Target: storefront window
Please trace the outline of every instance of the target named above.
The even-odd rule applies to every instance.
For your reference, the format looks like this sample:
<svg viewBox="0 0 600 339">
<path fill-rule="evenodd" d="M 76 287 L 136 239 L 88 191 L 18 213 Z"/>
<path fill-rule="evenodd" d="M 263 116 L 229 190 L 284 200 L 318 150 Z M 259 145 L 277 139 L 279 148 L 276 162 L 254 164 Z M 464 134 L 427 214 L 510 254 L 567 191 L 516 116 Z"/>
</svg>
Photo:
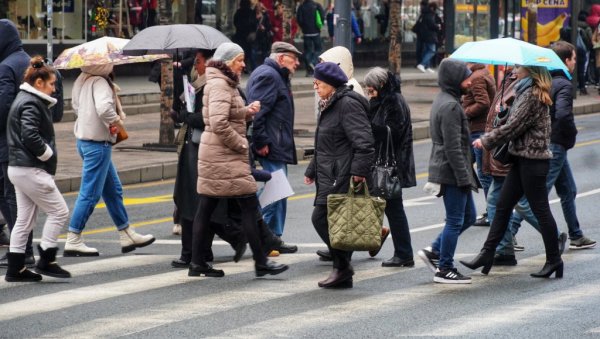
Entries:
<svg viewBox="0 0 600 339">
<path fill-rule="evenodd" d="M 455 30 L 454 41 L 454 48 L 457 48 L 466 42 L 478 40 L 486 40 L 490 38 L 490 0 L 459 0 L 455 2 L 455 21 L 454 26 Z"/>
</svg>

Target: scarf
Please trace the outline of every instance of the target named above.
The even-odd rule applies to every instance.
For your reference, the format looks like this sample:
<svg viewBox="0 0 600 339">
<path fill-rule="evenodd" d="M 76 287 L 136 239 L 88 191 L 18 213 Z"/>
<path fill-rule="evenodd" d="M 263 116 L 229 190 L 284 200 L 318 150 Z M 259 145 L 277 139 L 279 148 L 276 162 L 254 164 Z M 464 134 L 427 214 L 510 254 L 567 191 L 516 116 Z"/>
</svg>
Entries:
<svg viewBox="0 0 600 339">
<path fill-rule="evenodd" d="M 533 85 L 533 80 L 529 75 L 528 77 L 521 79 L 515 86 L 515 93 L 518 95 L 522 94 L 525 90 Z"/>
<path fill-rule="evenodd" d="M 335 93 L 337 91 L 333 91 L 328 97 L 324 99 L 320 99 L 318 103 L 319 111 L 320 112 L 322 112 L 328 105 L 331 99 Z"/>
</svg>

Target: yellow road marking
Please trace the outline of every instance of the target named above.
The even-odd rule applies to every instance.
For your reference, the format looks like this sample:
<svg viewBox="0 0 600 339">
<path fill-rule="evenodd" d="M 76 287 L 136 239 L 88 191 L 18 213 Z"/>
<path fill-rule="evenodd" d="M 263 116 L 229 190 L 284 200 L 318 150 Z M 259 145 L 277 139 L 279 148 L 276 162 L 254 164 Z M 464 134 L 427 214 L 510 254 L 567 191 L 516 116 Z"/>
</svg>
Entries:
<svg viewBox="0 0 600 339">
<path fill-rule="evenodd" d="M 172 201 L 173 196 L 171 193 L 166 195 L 154 196 L 142 198 L 124 198 L 124 206 L 144 205 L 158 203 L 168 202 Z M 100 203 L 95 206 L 99 209 L 106 207 L 105 203 Z"/>
<path fill-rule="evenodd" d="M 157 219 L 151 220 L 135 223 L 130 224 L 130 227 L 136 228 L 140 227 L 153 225 L 173 221 L 172 216 L 167 218 Z M 82 234 L 87 235 L 105 233 L 117 230 L 114 226 L 107 226 L 109 227 L 104 227 L 88 231 L 83 231 Z M 58 237 L 61 238 L 66 238 L 66 234 L 63 234 Z"/>
</svg>

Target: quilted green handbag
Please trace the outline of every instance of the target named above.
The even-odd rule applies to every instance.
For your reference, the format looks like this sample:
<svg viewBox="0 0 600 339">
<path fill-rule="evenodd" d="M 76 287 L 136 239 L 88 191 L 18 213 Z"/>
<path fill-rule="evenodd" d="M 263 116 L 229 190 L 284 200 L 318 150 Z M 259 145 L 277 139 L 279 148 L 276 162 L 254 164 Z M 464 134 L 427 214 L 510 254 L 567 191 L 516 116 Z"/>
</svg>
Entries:
<svg viewBox="0 0 600 339">
<path fill-rule="evenodd" d="M 329 229 L 330 244 L 332 248 L 349 251 L 364 251 L 377 250 L 381 245 L 381 229 L 383 221 L 383 217 L 386 201 L 378 197 L 372 197 L 370 196 L 366 182 L 364 184 L 364 194 L 356 195 L 354 183 L 351 177 L 349 189 L 347 194 L 330 194 L 327 198 L 327 214 Z M 360 188 L 360 184 L 356 187 Z"/>
</svg>

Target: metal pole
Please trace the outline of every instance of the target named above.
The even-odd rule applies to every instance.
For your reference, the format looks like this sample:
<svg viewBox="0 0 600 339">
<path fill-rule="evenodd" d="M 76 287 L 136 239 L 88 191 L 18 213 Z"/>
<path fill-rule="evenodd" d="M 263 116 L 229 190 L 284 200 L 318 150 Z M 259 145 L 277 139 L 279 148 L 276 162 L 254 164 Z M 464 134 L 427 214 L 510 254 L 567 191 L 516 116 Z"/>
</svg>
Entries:
<svg viewBox="0 0 600 339">
<path fill-rule="evenodd" d="M 52 33 L 53 29 L 52 25 L 53 7 L 53 1 L 51 0 L 47 0 L 47 59 L 51 61 L 53 60 L 53 49 L 52 51 L 53 43 L 53 35 Z"/>
<path fill-rule="evenodd" d="M 571 17 L 569 18 L 570 22 L 571 30 L 571 42 L 577 49 L 578 30 L 578 26 L 577 22 L 581 4 L 579 1 L 571 1 Z M 577 92 L 579 81 L 585 81 L 585 79 L 578 79 L 577 65 L 575 69 L 572 76 L 573 90 L 573 99 L 577 98 Z M 577 62 L 585 62 L 585 60 L 577 60 Z"/>
<path fill-rule="evenodd" d="M 337 21 L 334 32 L 334 46 L 342 46 L 348 48 L 348 50 L 351 50 L 351 1 L 337 1 L 335 4 L 335 11 L 338 16 Z"/>
<path fill-rule="evenodd" d="M 117 37 L 121 37 L 122 27 L 122 13 L 123 5 L 122 0 L 120 0 L 119 3 L 119 11 L 118 26 L 118 30 Z"/>
</svg>

